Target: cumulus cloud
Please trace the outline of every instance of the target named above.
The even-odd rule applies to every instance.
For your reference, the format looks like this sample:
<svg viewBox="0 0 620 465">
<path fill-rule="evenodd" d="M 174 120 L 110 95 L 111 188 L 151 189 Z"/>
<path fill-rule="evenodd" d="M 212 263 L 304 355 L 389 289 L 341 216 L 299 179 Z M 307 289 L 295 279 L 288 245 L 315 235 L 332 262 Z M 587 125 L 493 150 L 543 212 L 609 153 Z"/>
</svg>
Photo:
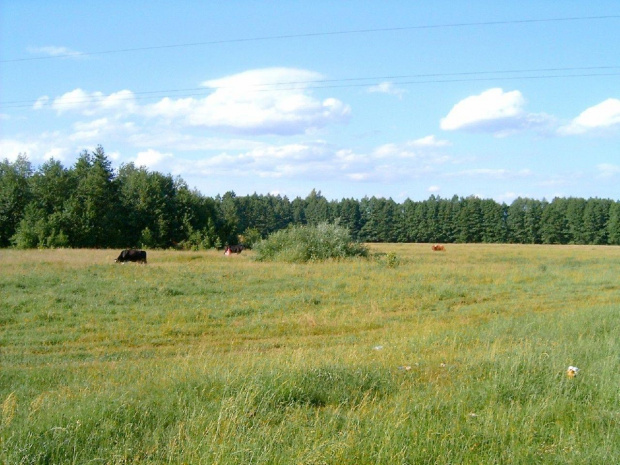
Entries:
<svg viewBox="0 0 620 465">
<path fill-rule="evenodd" d="M 198 161 L 188 161 L 181 163 L 183 170 L 203 175 L 215 175 L 233 172 L 237 175 L 244 176 L 258 176 L 264 178 L 279 178 L 283 177 L 294 178 L 309 175 L 317 175 L 330 176 L 338 169 L 339 164 L 331 149 L 321 142 L 312 143 L 276 145 L 265 145 L 248 151 L 237 153 L 226 152 Z"/>
<path fill-rule="evenodd" d="M 446 117 L 442 118 L 440 124 L 441 129 L 449 131 L 460 130 L 475 132 L 485 132 L 492 133 L 498 136 L 504 136 L 520 130 L 533 128 L 540 129 L 549 125 L 551 119 L 548 115 L 528 113 L 524 111 L 525 100 L 521 92 L 517 90 L 506 92 L 500 88 L 493 88 L 485 91 L 480 94 L 468 97 L 456 104 L 451 110 Z"/>
<path fill-rule="evenodd" d="M 504 92 L 501 88 L 494 88 L 483 92 L 478 95 L 468 97 L 458 103 L 454 106 L 446 117 L 441 120 L 441 128 L 445 130 L 472 129 L 482 129 L 490 126 L 495 127 L 498 121 L 503 121 L 510 120 L 523 116 L 523 111 L 524 99 L 522 95 L 519 91 Z"/>
<path fill-rule="evenodd" d="M 613 127 L 620 127 L 620 99 L 610 98 L 585 110 L 568 125 L 561 127 L 558 132 L 562 135 L 571 135 L 582 134 L 593 131 L 609 129 Z"/>
<path fill-rule="evenodd" d="M 124 113 L 125 114 L 134 112 L 136 109 L 134 93 L 128 90 L 123 90 L 107 95 L 100 92 L 87 92 L 82 89 L 78 88 L 54 99 L 50 106 L 60 114 L 67 112 L 77 112 L 86 115 L 93 115 L 97 113 L 108 112 Z M 39 107 L 48 102 L 46 97 L 41 97 L 35 104 L 35 108 Z"/>
<path fill-rule="evenodd" d="M 320 100 L 310 94 L 308 87 L 311 82 L 323 78 L 320 74 L 311 71 L 288 68 L 268 68 L 248 71 L 214 80 L 204 81 L 203 86 L 214 91 L 203 99 L 185 98 L 176 100 L 167 98 L 145 108 L 146 114 L 172 119 L 179 118 L 188 125 L 215 128 L 239 134 L 271 134 L 284 135 L 301 134 L 324 127 L 329 124 L 348 121 L 351 111 L 350 107 L 334 97 Z"/>
<path fill-rule="evenodd" d="M 374 86 L 369 87 L 367 90 L 370 93 L 381 93 L 385 94 L 394 95 L 401 98 L 403 94 L 407 93 L 407 91 L 396 87 L 393 82 L 386 81 Z"/>
<path fill-rule="evenodd" d="M 149 150 L 139 152 L 134 160 L 132 160 L 136 166 L 141 167 L 143 166 L 150 169 L 155 169 L 163 166 L 165 161 L 174 159 L 173 153 L 165 153 L 152 149 L 147 149 Z"/>
<path fill-rule="evenodd" d="M 54 132 L 50 133 L 44 133 L 35 138 L 28 138 L 28 140 L 12 139 L 0 139 L 0 155 L 10 161 L 16 161 L 18 154 L 25 154 L 32 163 L 37 164 L 53 158 L 60 161 L 66 161 L 71 154 L 80 151 L 72 152 L 70 143 L 58 133 Z"/>
<path fill-rule="evenodd" d="M 183 176 L 200 177 L 207 177 L 232 175 L 237 178 L 251 178 L 301 180 L 305 181 L 348 180 L 359 182 L 368 182 L 403 181 L 416 178 L 438 170 L 437 165 L 447 162 L 448 158 L 440 154 L 429 153 L 423 148 L 417 148 L 414 152 L 407 142 L 399 144 L 386 144 L 368 152 L 358 152 L 349 148 L 336 147 L 321 140 L 315 140 L 281 145 L 259 144 L 246 150 L 236 150 L 232 148 L 215 153 L 202 155 L 201 159 L 192 159 L 175 156 L 169 153 L 162 153 L 152 149 L 141 152 L 135 162 Z"/>
<path fill-rule="evenodd" d="M 2 154 L 2 158 L 7 158 L 9 161 L 14 162 L 20 154 L 26 154 L 29 158 L 32 157 L 33 153 L 38 153 L 39 149 L 39 144 L 36 142 L 26 142 L 15 139 L 0 139 L 0 154 Z"/>
</svg>

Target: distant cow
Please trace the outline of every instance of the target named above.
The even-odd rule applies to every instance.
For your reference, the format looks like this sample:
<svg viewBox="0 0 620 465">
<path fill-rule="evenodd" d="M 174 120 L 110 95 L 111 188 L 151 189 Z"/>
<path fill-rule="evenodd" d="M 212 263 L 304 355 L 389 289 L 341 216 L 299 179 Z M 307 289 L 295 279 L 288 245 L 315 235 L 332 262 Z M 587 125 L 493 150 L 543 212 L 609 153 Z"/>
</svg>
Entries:
<svg viewBox="0 0 620 465">
<path fill-rule="evenodd" d="M 147 263 L 147 255 L 146 251 L 134 249 L 127 249 L 123 250 L 115 261 L 116 262 L 121 262 L 121 263 L 129 261 L 130 262 Z"/>
<path fill-rule="evenodd" d="M 443 245 L 439 244 L 436 244 L 432 246 L 432 250 L 435 251 L 445 251 L 445 247 Z"/>
<path fill-rule="evenodd" d="M 236 254 L 240 254 L 245 248 L 245 246 L 241 244 L 237 245 L 229 246 L 226 246 L 225 252 L 225 255 L 230 255 L 234 253 Z"/>
</svg>

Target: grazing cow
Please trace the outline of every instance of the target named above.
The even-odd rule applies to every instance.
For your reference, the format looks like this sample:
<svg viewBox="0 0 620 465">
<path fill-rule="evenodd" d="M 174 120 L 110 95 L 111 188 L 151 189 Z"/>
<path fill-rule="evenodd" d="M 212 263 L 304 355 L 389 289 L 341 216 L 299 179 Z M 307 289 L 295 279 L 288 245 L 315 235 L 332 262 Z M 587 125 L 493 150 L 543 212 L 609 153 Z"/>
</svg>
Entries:
<svg viewBox="0 0 620 465">
<path fill-rule="evenodd" d="M 119 262 L 123 263 L 128 261 L 130 262 L 147 263 L 147 256 L 146 251 L 133 249 L 127 249 L 123 250 L 115 261 L 115 262 Z"/>
<path fill-rule="evenodd" d="M 237 245 L 229 246 L 226 246 L 225 252 L 225 255 L 238 254 L 240 254 L 245 248 L 245 246 L 241 244 Z"/>
<path fill-rule="evenodd" d="M 436 244 L 432 246 L 432 250 L 435 251 L 445 251 L 445 247 L 443 245 L 439 244 Z"/>
</svg>

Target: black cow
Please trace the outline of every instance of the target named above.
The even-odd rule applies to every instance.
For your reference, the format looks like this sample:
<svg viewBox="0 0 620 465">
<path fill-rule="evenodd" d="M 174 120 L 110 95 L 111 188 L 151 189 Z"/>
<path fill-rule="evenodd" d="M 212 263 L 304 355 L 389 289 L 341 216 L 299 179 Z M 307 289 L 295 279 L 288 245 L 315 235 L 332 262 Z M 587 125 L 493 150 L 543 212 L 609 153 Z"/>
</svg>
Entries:
<svg viewBox="0 0 620 465">
<path fill-rule="evenodd" d="M 225 255 L 231 255 L 232 253 L 239 254 L 245 249 L 245 246 L 241 244 L 238 245 L 226 246 L 225 253 Z"/>
<path fill-rule="evenodd" d="M 116 262 L 128 262 L 126 261 L 142 263 L 147 264 L 147 256 L 146 251 L 134 249 L 127 249 L 123 250 L 115 261 Z"/>
</svg>

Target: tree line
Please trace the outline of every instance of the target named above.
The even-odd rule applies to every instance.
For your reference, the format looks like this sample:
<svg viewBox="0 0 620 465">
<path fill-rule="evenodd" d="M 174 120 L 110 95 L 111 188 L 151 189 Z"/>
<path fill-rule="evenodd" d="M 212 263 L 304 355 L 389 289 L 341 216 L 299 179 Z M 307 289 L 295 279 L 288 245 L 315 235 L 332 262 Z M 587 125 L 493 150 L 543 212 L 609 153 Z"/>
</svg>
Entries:
<svg viewBox="0 0 620 465">
<path fill-rule="evenodd" d="M 255 194 L 243 196 L 230 192 L 212 198 L 192 189 L 179 177 L 154 172 L 130 163 L 115 170 L 101 146 L 94 151 L 81 153 L 74 165 L 68 168 L 53 158 L 35 169 L 25 155 L 19 155 L 13 163 L 6 159 L 0 163 L 0 247 L 39 248 L 67 247 L 86 248 L 123 248 L 127 247 L 205 249 L 243 242 L 252 243 L 290 225 L 314 225 L 337 222 L 348 229 L 354 239 L 363 242 L 515 243 L 524 244 L 581 244 L 620 245 L 620 201 L 595 198 L 555 198 L 551 201 L 517 197 L 510 205 L 473 196 L 445 198 L 433 196 L 423 201 L 404 200 L 401 204 L 390 198 L 365 197 L 361 199 L 328 200 L 315 189 L 305 198 Z"/>
</svg>

